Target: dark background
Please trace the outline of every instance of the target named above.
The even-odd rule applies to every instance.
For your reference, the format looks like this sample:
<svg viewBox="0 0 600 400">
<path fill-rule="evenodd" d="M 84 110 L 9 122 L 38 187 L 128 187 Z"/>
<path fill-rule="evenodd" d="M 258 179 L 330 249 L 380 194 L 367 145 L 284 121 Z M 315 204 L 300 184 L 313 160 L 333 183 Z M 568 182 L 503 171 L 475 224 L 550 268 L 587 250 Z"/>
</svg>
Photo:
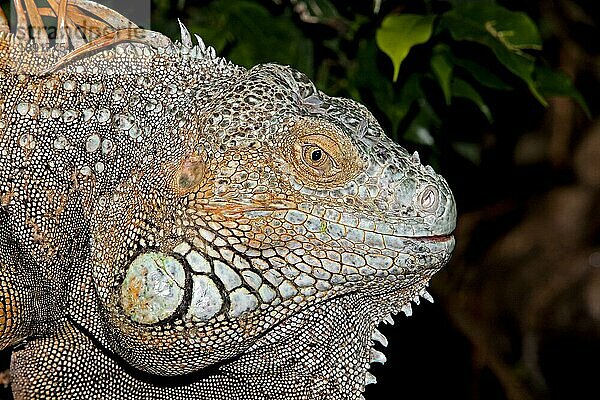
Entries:
<svg viewBox="0 0 600 400">
<path fill-rule="evenodd" d="M 400 120 L 393 118 L 393 104 L 383 104 L 376 91 L 391 88 L 396 103 L 406 80 L 412 73 L 429 70 L 427 44 L 413 49 L 402 67 L 398 84 L 391 84 L 392 62 L 375 46 L 375 33 L 385 15 L 407 12 L 436 14 L 449 6 L 445 1 L 383 1 L 377 14 L 371 1 L 184 1 L 155 0 L 152 4 L 152 29 L 179 38 L 178 18 L 217 49 L 217 53 L 245 66 L 271 61 L 290 64 L 308 74 L 325 93 L 355 98 L 367 104 L 390 135 L 411 151 L 418 149 L 422 158 L 448 179 L 458 203 L 457 249 L 451 263 L 433 279 L 431 291 L 437 302 L 414 307 L 413 318 L 397 317 L 395 325 L 380 328 L 389 341 L 386 365 L 371 368 L 379 383 L 368 387 L 365 398 L 474 399 L 600 399 L 600 136 L 600 49 L 599 14 L 594 0 L 497 1 L 508 9 L 526 12 L 539 28 L 545 47 L 535 56 L 570 76 L 589 106 L 590 116 L 570 98 L 550 97 L 548 107 L 543 106 L 517 81 L 511 90 L 498 91 L 483 87 L 479 90 L 494 119 L 489 123 L 474 104 L 460 99 L 444 105 L 437 87 L 426 83 L 421 89 L 436 112 L 423 122 L 435 141 L 426 143 L 409 135 L 418 112 L 413 105 Z M 139 5 L 118 3 L 111 5 L 145 26 L 146 22 Z M 475 45 L 456 45 L 457 51 L 467 58 L 490 58 L 490 54 Z M 499 67 L 493 72 L 513 83 Z M 6 351 L 0 370 L 8 367 Z"/>
</svg>

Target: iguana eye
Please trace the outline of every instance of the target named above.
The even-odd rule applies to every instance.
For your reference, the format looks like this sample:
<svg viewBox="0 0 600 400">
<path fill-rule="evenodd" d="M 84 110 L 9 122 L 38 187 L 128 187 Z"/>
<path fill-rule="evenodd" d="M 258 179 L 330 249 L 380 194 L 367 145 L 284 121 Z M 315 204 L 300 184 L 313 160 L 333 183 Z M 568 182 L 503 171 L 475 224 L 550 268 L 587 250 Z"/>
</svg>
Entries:
<svg viewBox="0 0 600 400">
<path fill-rule="evenodd" d="M 311 187 L 330 188 L 342 186 L 357 175 L 364 165 L 354 145 L 345 134 L 333 125 L 323 121 L 308 119 L 301 119 L 295 123 L 291 129 L 291 140 L 284 145 L 284 156 L 291 165 L 297 179 Z"/>
<path fill-rule="evenodd" d="M 321 182 L 333 180 L 341 171 L 338 160 L 341 160 L 342 156 L 341 150 L 336 142 L 326 135 L 318 134 L 314 134 L 299 138 L 294 147 L 296 166 L 300 173 L 310 179 Z"/>
<path fill-rule="evenodd" d="M 331 156 L 326 152 L 316 145 L 309 144 L 303 146 L 303 162 L 307 164 L 308 167 L 316 169 L 320 173 L 327 173 L 335 168 L 335 163 Z"/>
</svg>

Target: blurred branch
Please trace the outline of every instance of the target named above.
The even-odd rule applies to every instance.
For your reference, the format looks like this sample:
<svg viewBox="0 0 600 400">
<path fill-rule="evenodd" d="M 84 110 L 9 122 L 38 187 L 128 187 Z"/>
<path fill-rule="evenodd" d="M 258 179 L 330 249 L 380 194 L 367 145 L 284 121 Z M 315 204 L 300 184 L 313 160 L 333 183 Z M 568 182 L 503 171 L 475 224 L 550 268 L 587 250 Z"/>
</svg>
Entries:
<svg viewBox="0 0 600 400">
<path fill-rule="evenodd" d="M 10 378 L 10 371 L 8 368 L 7 370 L 1 371 L 0 372 L 0 386 L 3 386 L 4 388 L 8 388 L 10 384 L 11 379 Z"/>
</svg>

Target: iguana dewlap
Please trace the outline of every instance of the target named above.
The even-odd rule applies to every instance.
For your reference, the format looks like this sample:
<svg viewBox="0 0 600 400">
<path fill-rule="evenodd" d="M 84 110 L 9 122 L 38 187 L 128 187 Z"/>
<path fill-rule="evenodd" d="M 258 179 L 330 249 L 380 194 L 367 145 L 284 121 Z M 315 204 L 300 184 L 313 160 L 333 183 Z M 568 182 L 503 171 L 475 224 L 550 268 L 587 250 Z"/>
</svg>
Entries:
<svg viewBox="0 0 600 400">
<path fill-rule="evenodd" d="M 410 313 L 410 303 L 428 295 L 425 288 L 432 275 L 447 263 L 454 246 L 455 202 L 445 179 L 386 137 L 376 120 L 363 106 L 351 100 L 330 97 L 319 91 L 305 75 L 287 66 L 266 63 L 247 70 L 215 56 L 215 52 L 182 28 L 182 42 L 173 44 L 161 35 L 139 30 L 147 36 L 132 39 L 118 33 L 69 53 L 67 49 L 28 44 L 8 33 L 0 35 L 0 348 L 15 346 L 11 368 L 16 399 L 358 399 L 373 376 L 367 371 L 371 362 L 385 362 L 383 354 L 373 348 L 373 341 L 388 343 L 375 327 L 392 313 Z M 94 4 L 80 0 L 73 3 L 89 9 Z"/>
</svg>

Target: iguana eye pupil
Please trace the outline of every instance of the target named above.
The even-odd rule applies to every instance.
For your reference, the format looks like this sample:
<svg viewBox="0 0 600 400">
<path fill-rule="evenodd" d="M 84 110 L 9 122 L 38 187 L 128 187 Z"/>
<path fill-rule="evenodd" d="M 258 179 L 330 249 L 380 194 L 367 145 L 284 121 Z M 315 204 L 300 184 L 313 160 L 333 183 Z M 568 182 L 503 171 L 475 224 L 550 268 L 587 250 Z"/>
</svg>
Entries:
<svg viewBox="0 0 600 400">
<path fill-rule="evenodd" d="M 310 155 L 311 156 L 311 160 L 315 162 L 320 161 L 322 157 L 322 152 L 320 149 L 316 149 L 312 151 Z"/>
</svg>

